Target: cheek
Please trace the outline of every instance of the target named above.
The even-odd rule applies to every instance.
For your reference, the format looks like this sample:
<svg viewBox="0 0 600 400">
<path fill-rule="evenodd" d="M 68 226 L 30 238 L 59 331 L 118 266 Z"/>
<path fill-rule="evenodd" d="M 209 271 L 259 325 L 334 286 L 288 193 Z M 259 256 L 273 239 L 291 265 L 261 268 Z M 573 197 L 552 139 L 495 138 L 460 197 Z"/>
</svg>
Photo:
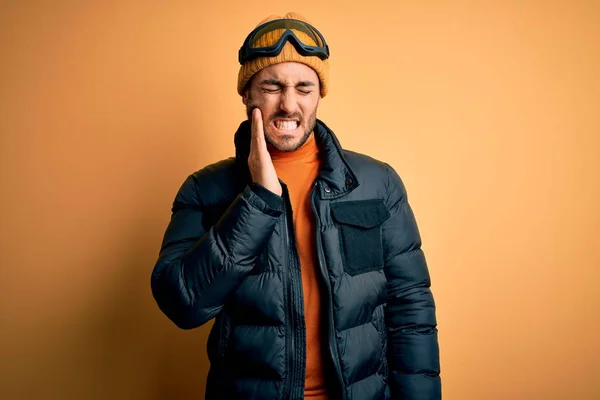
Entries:
<svg viewBox="0 0 600 400">
<path fill-rule="evenodd" d="M 255 106 L 260 108 L 263 113 L 263 114 L 268 110 L 272 109 L 272 104 L 270 103 L 274 102 L 262 93 L 261 94 L 257 94 L 253 95 L 250 104 L 251 106 Z"/>
<path fill-rule="evenodd" d="M 318 99 L 307 99 L 307 101 L 303 102 L 300 107 L 304 119 L 310 119 L 312 115 L 316 113 L 316 110 L 318 106 Z"/>
<path fill-rule="evenodd" d="M 279 112 L 279 108 L 277 104 L 273 99 L 270 99 L 266 98 L 268 99 L 263 99 L 263 100 L 259 107 L 260 107 L 264 117 L 267 121 L 272 117 Z"/>
<path fill-rule="evenodd" d="M 248 101 L 248 103 L 251 107 L 252 105 L 257 106 L 262 105 L 264 102 L 264 94 L 259 90 L 255 88 L 252 88 L 249 92 Z"/>
</svg>

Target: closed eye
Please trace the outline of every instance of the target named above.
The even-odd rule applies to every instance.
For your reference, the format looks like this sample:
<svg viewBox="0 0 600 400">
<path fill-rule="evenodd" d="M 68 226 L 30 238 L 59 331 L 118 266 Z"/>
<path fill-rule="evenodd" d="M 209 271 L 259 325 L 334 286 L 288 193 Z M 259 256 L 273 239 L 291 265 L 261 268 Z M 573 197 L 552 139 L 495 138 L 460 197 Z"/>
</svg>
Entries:
<svg viewBox="0 0 600 400">
<path fill-rule="evenodd" d="M 301 94 L 306 95 L 310 94 L 313 91 L 309 89 L 316 87 L 314 83 L 310 81 L 300 81 L 296 86 L 296 88 Z"/>
<path fill-rule="evenodd" d="M 276 93 L 280 91 L 282 89 L 280 88 L 268 88 L 264 87 L 262 88 L 263 92 L 268 93 Z"/>
</svg>

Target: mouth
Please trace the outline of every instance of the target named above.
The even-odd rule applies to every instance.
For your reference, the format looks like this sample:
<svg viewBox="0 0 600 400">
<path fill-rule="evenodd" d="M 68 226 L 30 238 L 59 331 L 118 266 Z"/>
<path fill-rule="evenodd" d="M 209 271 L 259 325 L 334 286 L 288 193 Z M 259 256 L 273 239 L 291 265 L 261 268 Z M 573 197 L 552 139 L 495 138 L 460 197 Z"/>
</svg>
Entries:
<svg viewBox="0 0 600 400">
<path fill-rule="evenodd" d="M 300 124 L 298 119 L 277 119 L 273 121 L 273 123 L 274 127 L 278 130 L 284 132 L 291 132 L 297 130 Z"/>
</svg>

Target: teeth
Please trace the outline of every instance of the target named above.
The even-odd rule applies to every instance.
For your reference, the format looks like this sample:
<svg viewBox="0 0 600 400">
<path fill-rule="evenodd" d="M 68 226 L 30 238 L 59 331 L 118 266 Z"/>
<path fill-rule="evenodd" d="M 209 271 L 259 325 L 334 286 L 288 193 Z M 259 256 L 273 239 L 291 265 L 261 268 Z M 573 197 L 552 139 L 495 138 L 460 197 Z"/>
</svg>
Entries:
<svg viewBox="0 0 600 400">
<path fill-rule="evenodd" d="M 276 120 L 275 123 L 275 127 L 276 125 L 277 129 L 284 130 L 293 130 L 297 129 L 298 125 L 298 121 L 286 121 Z"/>
</svg>

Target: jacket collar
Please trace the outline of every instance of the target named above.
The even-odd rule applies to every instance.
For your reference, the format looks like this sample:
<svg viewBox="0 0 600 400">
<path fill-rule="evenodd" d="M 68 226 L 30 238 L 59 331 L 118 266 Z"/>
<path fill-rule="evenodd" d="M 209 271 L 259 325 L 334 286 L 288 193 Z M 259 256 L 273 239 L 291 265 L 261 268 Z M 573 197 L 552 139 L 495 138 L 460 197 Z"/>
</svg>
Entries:
<svg viewBox="0 0 600 400">
<path fill-rule="evenodd" d="M 359 184 L 356 175 L 345 158 L 340 143 L 335 135 L 321 120 L 317 119 L 314 131 L 315 139 L 318 147 L 320 156 L 322 161 L 318 179 L 318 186 L 321 199 L 332 199 L 340 197 L 355 189 Z M 247 164 L 250 148 L 251 126 L 249 121 L 245 120 L 240 125 L 234 136 L 234 141 L 236 152 L 236 164 L 240 173 L 240 185 L 244 185 L 251 181 L 251 175 Z"/>
</svg>

